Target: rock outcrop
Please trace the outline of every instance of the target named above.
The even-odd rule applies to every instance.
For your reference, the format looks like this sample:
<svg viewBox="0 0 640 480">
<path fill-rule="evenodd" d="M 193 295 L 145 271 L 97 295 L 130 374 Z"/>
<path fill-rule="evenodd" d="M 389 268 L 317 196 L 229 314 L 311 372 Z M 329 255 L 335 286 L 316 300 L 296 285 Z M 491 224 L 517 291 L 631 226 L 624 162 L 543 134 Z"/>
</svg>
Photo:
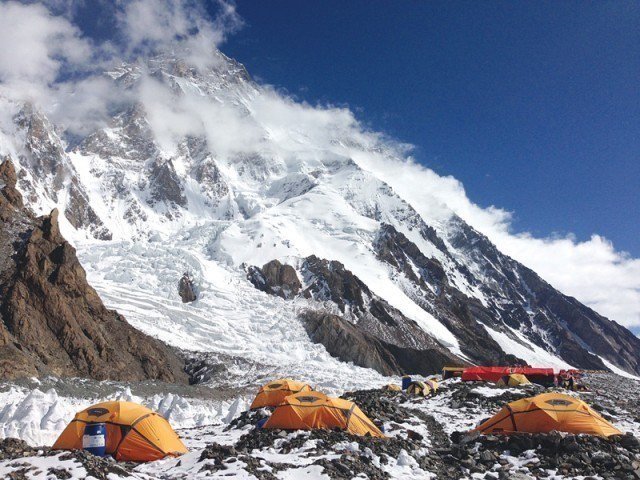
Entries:
<svg viewBox="0 0 640 480">
<path fill-rule="evenodd" d="M 157 159 L 151 166 L 150 181 L 151 190 L 150 191 L 151 196 L 148 203 L 153 206 L 156 202 L 163 202 L 167 205 L 177 205 L 183 207 L 187 206 L 187 200 L 182 185 L 171 160 L 162 161 L 164 160 Z"/>
<path fill-rule="evenodd" d="M 108 379 L 129 381 L 151 379 L 182 383 L 187 381 L 183 363 L 169 347 L 131 327 L 122 315 L 106 308 L 94 289 L 87 282 L 85 272 L 77 258 L 75 250 L 61 235 L 58 224 L 58 210 L 53 210 L 50 215 L 37 218 L 24 207 L 20 193 L 15 189 L 16 177 L 12 163 L 7 158 L 0 167 L 0 268 L 0 378 L 12 378 L 50 374 L 58 376 L 85 376 L 101 380 Z"/>
<path fill-rule="evenodd" d="M 438 346 L 430 348 L 426 345 L 422 348 L 413 348 L 390 343 L 380 339 L 339 316 L 317 311 L 309 310 L 302 313 L 300 317 L 311 340 L 324 346 L 330 354 L 345 362 L 351 362 L 359 366 L 373 369 L 384 375 L 399 375 L 407 373 L 416 373 L 429 374 L 436 373 L 446 364 L 460 361 Z"/>
<path fill-rule="evenodd" d="M 277 260 L 272 260 L 260 268 L 252 266 L 248 268 L 248 278 L 258 289 L 270 294 L 276 295 L 286 299 L 290 299 L 295 297 L 299 293 L 302 286 L 295 269 L 289 265 L 283 264 Z"/>
<path fill-rule="evenodd" d="M 372 292 L 359 278 L 337 261 L 330 261 L 313 256 L 306 257 L 300 266 L 301 282 L 295 267 L 274 260 L 261 267 L 249 267 L 248 278 L 259 290 L 288 299 L 298 296 L 335 306 L 336 312 L 327 311 L 321 308 L 301 313 L 301 319 L 312 341 L 324 345 L 328 352 L 340 359 L 363 367 L 372 368 L 386 375 L 393 374 L 413 373 L 430 374 L 439 371 L 443 365 L 450 363 L 464 363 L 413 321 Z"/>
<path fill-rule="evenodd" d="M 189 303 L 195 301 L 197 297 L 194 284 L 188 273 L 184 273 L 179 281 L 178 286 L 178 292 L 181 298 L 183 303 Z"/>
</svg>

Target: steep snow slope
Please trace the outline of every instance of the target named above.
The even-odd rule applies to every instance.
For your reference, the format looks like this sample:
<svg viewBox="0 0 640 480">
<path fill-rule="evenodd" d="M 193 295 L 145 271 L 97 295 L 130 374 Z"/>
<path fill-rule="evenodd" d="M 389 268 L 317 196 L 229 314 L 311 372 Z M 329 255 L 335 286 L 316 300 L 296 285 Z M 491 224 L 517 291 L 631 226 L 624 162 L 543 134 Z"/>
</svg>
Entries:
<svg viewBox="0 0 640 480">
<path fill-rule="evenodd" d="M 606 368 L 599 356 L 627 371 L 640 372 L 640 341 L 626 330 L 553 289 L 532 272 L 498 251 L 492 244 L 426 191 L 421 205 L 411 205 L 397 193 L 404 190 L 393 177 L 393 166 L 405 161 L 401 151 L 377 135 L 354 128 L 354 120 L 348 112 L 319 110 L 294 102 L 252 82 L 241 65 L 215 51 L 219 61 L 210 71 L 198 71 L 179 58 L 164 55 L 115 68 L 107 74 L 132 102 L 113 116 L 109 125 L 70 147 L 38 110 L 14 105 L 14 127 L 4 127 L 0 152 L 11 154 L 23 173 L 21 187 L 44 212 L 56 205 L 67 215 L 65 234 L 74 240 L 91 280 L 108 305 L 117 308 L 136 326 L 175 345 L 192 349 L 228 352 L 272 365 L 286 365 L 287 372 L 314 375 L 323 383 L 323 362 L 330 361 L 342 373 L 353 371 L 328 358 L 325 349 L 309 341 L 296 315 L 311 304 L 305 299 L 290 303 L 256 292 L 245 277 L 242 264 L 261 265 L 275 258 L 295 265 L 309 255 L 338 261 L 365 282 L 370 290 L 418 324 L 438 342 L 462 358 L 484 361 L 488 358 L 473 342 L 484 338 L 491 348 L 534 364 Z M 191 270 L 199 280 L 200 299 L 193 305 L 179 304 L 175 285 L 184 270 Z M 375 245 L 386 224 L 394 228 L 395 258 L 384 258 Z M 430 268 L 417 267 L 431 259 Z M 371 379 L 371 372 L 357 374 Z"/>
</svg>

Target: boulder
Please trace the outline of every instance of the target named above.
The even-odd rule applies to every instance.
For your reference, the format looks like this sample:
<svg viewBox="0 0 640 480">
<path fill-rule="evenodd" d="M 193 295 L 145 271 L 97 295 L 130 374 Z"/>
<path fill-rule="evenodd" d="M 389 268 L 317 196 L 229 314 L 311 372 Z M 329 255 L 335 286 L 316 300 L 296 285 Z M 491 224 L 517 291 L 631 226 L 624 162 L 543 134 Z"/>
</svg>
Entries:
<svg viewBox="0 0 640 480">
<path fill-rule="evenodd" d="M 184 273 L 179 281 L 178 286 L 178 292 L 181 298 L 183 303 L 189 303 L 195 301 L 197 297 L 194 284 L 188 273 Z"/>
</svg>

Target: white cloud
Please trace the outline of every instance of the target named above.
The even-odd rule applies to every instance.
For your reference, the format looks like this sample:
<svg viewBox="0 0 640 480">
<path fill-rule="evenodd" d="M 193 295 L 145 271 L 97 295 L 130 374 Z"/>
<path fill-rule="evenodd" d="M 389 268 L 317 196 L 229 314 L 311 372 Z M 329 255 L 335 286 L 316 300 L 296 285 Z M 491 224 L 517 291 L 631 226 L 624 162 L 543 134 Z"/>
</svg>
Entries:
<svg viewBox="0 0 640 480">
<path fill-rule="evenodd" d="M 74 81 L 61 83 L 52 91 L 48 104 L 42 106 L 52 121 L 71 134 L 80 135 L 86 135 L 105 125 L 110 114 L 119 105 L 129 104 L 134 98 L 133 93 L 116 88 L 114 82 L 102 75 L 95 74 Z"/>
<path fill-rule="evenodd" d="M 0 3 L 0 82 L 6 95 L 10 94 L 38 101 L 43 99 L 64 65 L 69 68 L 88 63 L 91 53 L 90 44 L 82 39 L 79 30 L 66 19 L 60 16 L 54 16 L 41 4 L 24 5 L 16 2 Z"/>
<path fill-rule="evenodd" d="M 217 60 L 210 52 L 224 42 L 228 34 L 233 33 L 242 26 L 242 21 L 235 9 L 235 4 L 222 0 L 217 1 L 219 14 L 211 21 L 200 3 L 187 0 L 134 0 L 125 4 L 118 15 L 122 31 L 126 37 L 128 54 L 133 54 L 172 50 L 187 54 L 187 58 L 193 66 L 203 69 L 211 66 Z"/>
<path fill-rule="evenodd" d="M 575 297 L 605 316 L 629 327 L 640 327 L 640 259 L 635 259 L 624 253 L 615 250 L 611 242 L 599 235 L 593 235 L 589 240 L 580 242 L 570 237 L 562 238 L 535 238 L 526 233 L 513 235 L 503 229 L 492 232 L 490 228 L 488 235 L 501 250 L 530 267 L 564 293 Z"/>
<path fill-rule="evenodd" d="M 84 134 L 104 124 L 110 111 L 119 104 L 130 100 L 129 93 L 118 89 L 102 75 L 110 66 L 158 51 L 179 51 L 188 63 L 197 68 L 210 68 L 220 59 L 211 53 L 226 39 L 227 35 L 241 27 L 242 22 L 232 3 L 221 0 L 217 1 L 218 15 L 212 20 L 198 2 L 183 0 L 139 0 L 116 2 L 113 6 L 121 34 L 109 42 L 95 44 L 87 40 L 71 20 L 81 3 L 67 0 L 49 0 L 43 3 L 25 4 L 13 1 L 0 3 L 0 95 L 11 100 L 26 101 L 36 104 L 55 121 L 74 134 Z"/>
</svg>

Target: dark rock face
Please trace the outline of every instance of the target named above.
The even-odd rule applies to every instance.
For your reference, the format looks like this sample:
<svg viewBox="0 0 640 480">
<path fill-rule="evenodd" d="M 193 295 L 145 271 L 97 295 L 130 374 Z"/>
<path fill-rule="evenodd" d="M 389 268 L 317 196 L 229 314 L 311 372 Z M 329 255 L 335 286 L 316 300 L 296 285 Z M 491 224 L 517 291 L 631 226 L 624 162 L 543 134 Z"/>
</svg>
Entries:
<svg viewBox="0 0 640 480">
<path fill-rule="evenodd" d="M 10 162 L 5 161 L 0 168 L 0 181 L 4 184 L 0 197 L 0 211 L 3 221 L 0 227 L 0 251 L 7 252 L 0 264 L 0 312 L 2 320 L 0 327 L 0 378 L 15 378 L 27 375 L 52 374 L 58 376 L 85 376 L 97 379 L 132 380 L 156 379 L 171 382 L 186 382 L 187 378 L 183 370 L 183 363 L 168 346 L 132 328 L 121 315 L 114 311 L 106 309 L 95 290 L 87 284 L 85 273 L 76 256 L 75 249 L 61 236 L 58 225 L 58 213 L 55 209 L 51 215 L 37 218 L 23 207 L 20 195 L 15 189 L 15 173 Z"/>
<path fill-rule="evenodd" d="M 309 285 L 303 295 L 307 298 L 312 298 L 323 301 L 330 301 L 336 304 L 343 314 L 347 308 L 355 314 L 363 314 L 367 309 L 365 305 L 365 297 L 370 297 L 371 293 L 366 284 L 343 266 L 340 262 L 321 259 L 315 256 L 311 256 L 306 258 L 303 264 L 302 273 Z M 377 308 L 373 311 L 379 315 L 379 320 L 392 324 L 394 320 L 384 315 L 385 308 Z M 375 303 L 379 299 L 374 299 Z"/>
<path fill-rule="evenodd" d="M 183 207 L 187 206 L 187 200 L 180 181 L 176 173 L 171 160 L 165 161 L 161 161 L 157 160 L 152 164 L 150 178 L 152 205 L 156 202 L 164 202 Z"/>
<path fill-rule="evenodd" d="M 436 372 L 442 365 L 456 361 L 451 355 L 439 348 L 432 348 L 418 349 L 400 346 L 386 342 L 363 330 L 339 316 L 315 311 L 306 311 L 300 315 L 306 330 L 311 340 L 324 346 L 330 354 L 346 362 L 352 362 L 356 365 L 373 369 L 385 375 L 396 375 L 411 372 L 415 372 L 427 374 Z"/>
<path fill-rule="evenodd" d="M 574 366 L 590 369 L 607 369 L 595 353 L 630 372 L 640 373 L 640 339 L 624 327 L 600 315 L 573 298 L 560 293 L 531 270 L 502 253 L 483 235 L 477 232 L 459 218 L 455 218 L 449 242 L 480 266 L 486 278 L 479 286 L 491 298 L 496 299 L 490 307 L 496 325 L 496 320 L 520 330 L 540 346 L 557 354 Z M 523 311 L 526 303 L 533 314 Z M 539 334 L 544 331 L 544 337 Z"/>
<path fill-rule="evenodd" d="M 7 156 L 0 165 L 0 190 L 1 194 L 0 199 L 0 218 L 3 222 L 7 222 L 11 219 L 12 215 L 15 210 L 23 208 L 23 200 L 21 195 L 16 188 L 17 178 L 15 169 L 9 158 Z"/>
<path fill-rule="evenodd" d="M 525 363 L 513 355 L 505 354 L 497 343 L 479 322 L 490 322 L 493 314 L 476 299 L 468 297 L 451 285 L 441 264 L 438 260 L 426 257 L 413 242 L 407 239 L 405 235 L 397 231 L 393 226 L 384 224 L 379 232 L 373 246 L 379 259 L 387 263 L 410 280 L 412 285 L 418 287 L 411 290 L 405 288 L 405 293 L 424 309 L 440 320 L 450 331 L 454 332 L 460 342 L 463 353 L 471 359 L 484 364 L 503 364 L 510 365 Z"/>
<path fill-rule="evenodd" d="M 307 287 L 301 295 L 323 302 L 329 301 L 336 304 L 347 320 L 351 321 L 360 330 L 382 341 L 401 367 L 398 373 L 413 372 L 428 374 L 438 372 L 445 363 L 463 363 L 413 321 L 372 292 L 362 281 L 339 262 L 320 259 L 310 255 L 303 263 L 301 269 Z M 412 358 L 421 360 L 415 363 L 411 362 Z"/>
<path fill-rule="evenodd" d="M 311 341 L 325 346 L 329 354 L 346 362 L 352 362 L 356 365 L 373 369 L 385 375 L 392 375 L 400 372 L 401 368 L 389 350 L 376 338 L 360 330 L 354 325 L 336 315 L 313 311 L 307 311 L 300 315 Z"/>
<path fill-rule="evenodd" d="M 248 272 L 248 278 L 256 288 L 267 293 L 279 296 L 285 299 L 289 299 L 293 298 L 299 293 L 302 286 L 295 270 L 292 266 L 283 264 L 277 260 L 273 260 L 265 264 L 262 268 L 254 267 L 249 267 Z"/>
<path fill-rule="evenodd" d="M 69 223 L 77 229 L 88 228 L 94 237 L 101 240 L 112 240 L 112 234 L 104 225 L 102 221 L 91 207 L 85 192 L 79 184 L 76 176 L 71 178 L 71 184 L 69 188 L 69 201 L 64 213 Z"/>
<path fill-rule="evenodd" d="M 332 314 L 325 311 L 308 311 L 302 314 L 301 318 L 312 340 L 325 346 L 330 353 L 344 361 L 351 361 L 357 365 L 375 369 L 385 374 L 399 374 L 407 372 L 427 374 L 438 372 L 446 363 L 464 363 L 415 323 L 375 294 L 356 276 L 339 262 L 325 260 L 311 255 L 305 259 L 300 268 L 306 287 L 302 292 L 302 285 L 294 268 L 274 260 L 268 263 L 263 268 L 253 267 L 248 268 L 248 278 L 260 290 L 289 299 L 298 295 L 321 302 L 330 302 L 335 304 L 341 315 Z"/>
<path fill-rule="evenodd" d="M 195 291 L 195 287 L 188 273 L 185 273 L 179 281 L 178 286 L 178 292 L 181 298 L 183 303 L 187 303 L 195 301 L 197 297 Z"/>
</svg>

